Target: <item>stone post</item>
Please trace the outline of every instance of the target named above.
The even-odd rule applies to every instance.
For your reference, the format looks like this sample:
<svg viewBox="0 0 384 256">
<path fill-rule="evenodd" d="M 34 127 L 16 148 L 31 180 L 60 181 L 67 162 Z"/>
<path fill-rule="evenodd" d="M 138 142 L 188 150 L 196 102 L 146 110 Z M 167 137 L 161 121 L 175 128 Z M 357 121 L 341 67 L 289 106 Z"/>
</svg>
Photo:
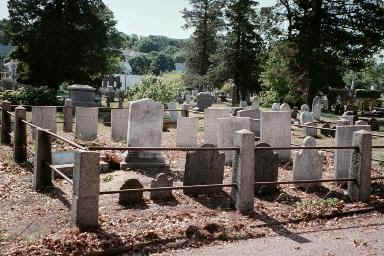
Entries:
<svg viewBox="0 0 384 256">
<path fill-rule="evenodd" d="M 182 108 L 181 115 L 183 117 L 189 117 L 189 105 L 187 104 L 182 104 Z"/>
<path fill-rule="evenodd" d="M 73 111 L 72 100 L 70 99 L 66 99 L 63 111 L 64 113 L 64 120 L 63 131 L 66 132 L 72 132 L 73 130 Z"/>
<path fill-rule="evenodd" d="M 17 163 L 22 163 L 26 161 L 27 159 L 27 151 L 26 149 L 27 145 L 27 141 L 26 124 L 21 121 L 26 120 L 26 110 L 24 107 L 20 106 L 15 108 L 15 122 L 14 143 L 14 161 Z"/>
<path fill-rule="evenodd" d="M 99 197 L 100 188 L 99 165 L 99 152 L 80 151 L 75 153 L 75 162 L 73 178 L 72 224 L 82 230 L 86 230 L 96 228 L 98 225 Z"/>
<path fill-rule="evenodd" d="M 1 139 L 0 137 L 1 144 L 9 145 L 11 142 L 11 137 L 9 133 L 11 132 L 11 118 L 7 111 L 10 111 L 11 105 L 12 104 L 8 101 L 3 101 L 2 106 L 2 115 L 1 134 Z"/>
<path fill-rule="evenodd" d="M 248 130 L 245 129 L 235 132 L 234 139 L 234 145 L 240 148 L 240 153 L 237 152 L 234 157 L 233 164 L 233 183 L 237 183 L 237 187 L 232 188 L 231 196 L 235 203 L 235 207 L 237 211 L 244 214 L 253 211 L 254 203 L 254 184 L 255 180 L 254 176 L 255 168 L 255 155 L 254 134 Z"/>
<path fill-rule="evenodd" d="M 348 181 L 348 194 L 352 201 L 361 201 L 365 202 L 369 200 L 369 198 L 371 191 L 371 167 L 372 145 L 372 135 L 369 131 L 362 130 L 354 132 L 353 137 L 353 146 L 358 147 L 358 151 L 354 151 L 349 170 L 349 177 L 357 179 L 354 181 Z"/>
<path fill-rule="evenodd" d="M 51 174 L 51 170 L 48 165 L 52 162 L 51 140 L 50 135 L 45 132 L 45 130 L 37 128 L 36 132 L 35 151 L 34 161 L 33 180 L 33 190 L 37 191 L 41 191 L 47 187 L 52 186 Z"/>
</svg>

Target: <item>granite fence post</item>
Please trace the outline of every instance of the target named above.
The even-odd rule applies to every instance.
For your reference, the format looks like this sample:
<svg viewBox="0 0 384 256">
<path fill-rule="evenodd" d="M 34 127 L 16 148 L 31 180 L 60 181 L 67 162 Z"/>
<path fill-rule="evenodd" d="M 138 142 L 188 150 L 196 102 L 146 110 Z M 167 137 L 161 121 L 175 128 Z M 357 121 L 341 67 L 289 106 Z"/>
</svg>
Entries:
<svg viewBox="0 0 384 256">
<path fill-rule="evenodd" d="M 181 115 L 183 117 L 189 117 L 189 105 L 187 104 L 182 104 L 182 108 Z"/>
<path fill-rule="evenodd" d="M 36 131 L 35 152 L 34 160 L 33 179 L 33 190 L 38 191 L 44 190 L 47 187 L 52 186 L 51 174 L 51 170 L 49 166 L 52 160 L 51 141 L 50 135 L 43 130 L 38 128 Z"/>
<path fill-rule="evenodd" d="M 235 207 L 238 212 L 245 214 L 253 211 L 254 205 L 254 184 L 255 180 L 254 176 L 255 166 L 255 155 L 254 134 L 248 130 L 245 129 L 235 132 L 234 137 L 234 145 L 240 148 L 240 152 L 236 152 L 233 162 L 233 174 L 232 183 L 236 183 L 238 185 L 232 188 L 231 196 L 235 203 Z"/>
<path fill-rule="evenodd" d="M 99 199 L 100 186 L 99 165 L 99 152 L 81 151 L 75 153 L 75 162 L 73 178 L 72 216 L 72 224 L 82 230 L 87 230 L 96 228 L 98 225 Z"/>
<path fill-rule="evenodd" d="M 1 131 L 1 135 L 0 140 L 1 144 L 9 145 L 11 142 L 11 137 L 9 133 L 11 132 L 11 118 L 7 111 L 10 111 L 11 105 L 12 104 L 8 101 L 3 101 L 2 106 L 2 118 Z"/>
<path fill-rule="evenodd" d="M 355 150 L 352 157 L 351 164 L 349 170 L 349 177 L 357 179 L 355 181 L 348 181 L 348 194 L 352 201 L 361 201 L 365 202 L 369 200 L 369 198 L 371 191 L 371 173 L 372 139 L 372 135 L 369 131 L 362 130 L 354 132 L 353 137 L 353 146 L 358 147 L 358 150 Z"/>
<path fill-rule="evenodd" d="M 26 149 L 27 145 L 27 141 L 26 124 L 22 121 L 27 119 L 26 118 L 26 110 L 24 107 L 20 106 L 15 108 L 15 122 L 14 143 L 14 153 L 13 151 L 14 161 L 17 163 L 22 163 L 26 161 L 27 159 L 27 151 Z"/>
</svg>

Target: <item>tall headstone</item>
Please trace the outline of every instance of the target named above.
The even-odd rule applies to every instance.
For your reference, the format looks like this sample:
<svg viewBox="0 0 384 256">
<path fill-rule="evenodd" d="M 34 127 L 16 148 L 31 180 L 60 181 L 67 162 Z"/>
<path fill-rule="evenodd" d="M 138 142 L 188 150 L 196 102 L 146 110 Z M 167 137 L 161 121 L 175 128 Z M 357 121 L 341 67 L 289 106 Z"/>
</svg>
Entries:
<svg viewBox="0 0 384 256">
<path fill-rule="evenodd" d="M 291 143 L 291 116 L 290 112 L 284 111 L 271 111 L 267 112 L 261 112 L 261 140 L 269 144 L 273 147 L 290 147 Z M 279 155 L 279 159 L 287 162 L 290 158 L 290 150 L 279 150 L 281 151 L 276 151 Z"/>
<path fill-rule="evenodd" d="M 251 118 L 251 124 L 250 131 L 254 133 L 255 136 L 259 137 L 260 135 L 260 110 L 258 109 L 249 109 L 247 110 L 241 110 L 237 112 L 237 116 L 240 117 L 247 117 Z"/>
<path fill-rule="evenodd" d="M 300 109 L 301 109 L 302 112 L 306 112 L 305 111 L 309 112 L 310 110 L 309 106 L 307 104 L 303 104 Z"/>
<path fill-rule="evenodd" d="M 137 101 L 131 102 L 129 109 L 128 127 L 127 136 L 127 143 L 128 147 L 161 147 L 163 125 L 164 105 L 149 99 L 142 99 Z M 145 151 L 137 152 L 131 152 L 133 151 L 127 153 L 126 162 L 126 167 L 131 168 L 162 168 L 167 167 L 162 152 Z"/>
<path fill-rule="evenodd" d="M 321 98 L 319 96 L 315 96 L 313 100 L 312 107 L 313 116 L 315 120 L 320 120 L 321 116 Z"/>
<path fill-rule="evenodd" d="M 196 117 L 181 117 L 181 115 L 178 119 L 177 124 L 176 145 L 178 147 L 192 147 L 197 145 L 197 136 L 199 125 L 199 119 Z"/>
<path fill-rule="evenodd" d="M 112 109 L 111 112 L 111 123 L 112 129 L 111 136 L 113 141 L 125 141 L 127 138 L 128 122 L 129 112 L 129 108 L 127 109 Z"/>
<path fill-rule="evenodd" d="M 221 184 L 223 183 L 224 169 L 225 155 L 215 150 L 211 151 L 198 151 L 188 152 L 186 158 L 185 171 L 183 183 L 184 186 L 198 185 Z M 215 188 L 199 189 L 187 188 L 189 189 L 184 189 L 184 193 L 190 195 L 196 195 L 201 194 L 214 193 L 222 191 L 222 188 Z M 201 147 L 214 147 L 214 145 L 206 144 Z"/>
<path fill-rule="evenodd" d="M 300 113 L 300 124 L 302 125 L 315 127 L 317 125 L 314 123 L 313 114 L 312 112 L 305 111 Z M 317 129 L 315 128 L 308 127 L 304 127 L 304 131 L 307 137 L 308 136 L 317 137 Z"/>
<path fill-rule="evenodd" d="M 259 109 L 260 105 L 260 100 L 259 96 L 255 95 L 257 96 L 254 96 L 252 100 L 252 104 L 251 108 L 254 109 Z"/>
<path fill-rule="evenodd" d="M 348 178 L 348 174 L 350 166 L 353 153 L 353 149 L 335 149 L 335 160 L 336 178 Z M 352 146 L 353 138 L 353 133 L 357 131 L 362 130 L 370 131 L 370 125 L 362 125 L 356 126 L 350 125 L 348 126 L 336 126 L 336 146 Z"/>
<path fill-rule="evenodd" d="M 64 119 L 63 130 L 65 132 L 72 132 L 73 128 L 73 110 L 72 101 L 71 99 L 67 99 L 66 98 L 65 103 L 63 110 Z"/>
<path fill-rule="evenodd" d="M 290 104 L 284 103 L 280 106 L 280 111 L 291 111 L 291 109 L 289 105 Z"/>
<path fill-rule="evenodd" d="M 272 106 L 272 111 L 280 111 L 280 103 L 273 103 Z"/>
<path fill-rule="evenodd" d="M 227 118 L 217 118 L 218 124 L 217 137 L 218 147 L 233 147 L 234 145 L 234 135 L 236 131 L 244 129 L 251 130 L 251 119 L 247 117 L 231 117 Z M 233 157 L 234 151 L 222 151 L 225 155 L 225 162 L 227 163 L 231 163 L 233 159 Z"/>
<path fill-rule="evenodd" d="M 348 110 L 349 113 L 345 112 L 342 116 L 343 119 L 345 119 L 349 120 L 352 125 L 354 124 L 354 117 L 355 119 L 354 115 L 350 114 L 350 110 L 349 112 Z"/>
<path fill-rule="evenodd" d="M 206 92 L 201 92 L 197 94 L 197 105 L 198 111 L 202 112 L 203 111 L 212 105 L 214 101 L 213 97 L 210 93 Z"/>
<path fill-rule="evenodd" d="M 314 180 L 322 178 L 322 155 L 315 149 L 304 149 L 297 151 L 293 151 L 292 157 L 293 159 L 293 181 L 308 180 Z M 304 139 L 303 144 L 304 147 L 316 147 L 316 140 L 312 137 L 309 136 Z M 297 185 L 301 187 L 306 187 L 315 186 L 320 183 L 302 183 Z"/>
<path fill-rule="evenodd" d="M 96 89 L 88 85 L 76 85 L 76 84 L 68 87 L 69 93 L 69 95 L 72 101 L 72 105 L 78 107 L 78 106 L 83 107 L 96 107 L 95 97 L 95 93 Z"/>
<path fill-rule="evenodd" d="M 279 164 L 278 154 L 270 150 L 255 150 L 255 182 L 276 182 L 278 178 L 278 162 Z M 262 193 L 276 189 L 276 185 L 255 185 L 255 194 L 260 192 Z M 265 147 L 270 147 L 268 143 L 261 142 L 256 145 L 256 148 Z"/>
<path fill-rule="evenodd" d="M 76 121 L 75 131 L 76 137 L 82 140 L 87 141 L 95 140 L 97 138 L 98 118 L 98 108 L 76 107 L 76 115 L 75 113 Z"/>
<path fill-rule="evenodd" d="M 231 117 L 232 109 L 230 108 L 214 108 L 210 107 L 205 110 L 204 115 L 204 140 L 205 144 L 208 144 L 217 145 L 217 132 L 218 126 L 217 128 L 218 121 L 217 123 L 217 118 L 222 118 Z"/>
<path fill-rule="evenodd" d="M 32 109 L 32 123 L 44 129 L 47 129 L 55 133 L 56 133 L 57 129 L 56 118 L 56 107 L 52 106 L 33 106 Z M 36 129 L 33 129 L 33 138 L 35 138 L 36 134 Z"/>
</svg>

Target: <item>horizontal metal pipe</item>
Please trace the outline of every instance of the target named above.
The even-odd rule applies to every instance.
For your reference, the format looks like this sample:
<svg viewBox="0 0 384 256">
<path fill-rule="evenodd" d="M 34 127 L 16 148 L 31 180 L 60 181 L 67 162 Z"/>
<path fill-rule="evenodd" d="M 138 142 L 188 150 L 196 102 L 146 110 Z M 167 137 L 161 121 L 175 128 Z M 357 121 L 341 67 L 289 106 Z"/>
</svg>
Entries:
<svg viewBox="0 0 384 256">
<path fill-rule="evenodd" d="M 353 149 L 358 150 L 358 147 L 350 146 L 320 146 L 308 147 L 299 146 L 295 147 L 256 147 L 255 150 L 288 150 L 305 149 L 343 149 Z"/>
<path fill-rule="evenodd" d="M 384 145 L 379 145 L 381 146 L 372 146 L 372 148 L 383 149 L 384 147 Z"/>
<path fill-rule="evenodd" d="M 9 111 L 6 112 L 10 115 L 10 116 L 15 117 L 15 114 Z"/>
<path fill-rule="evenodd" d="M 375 177 L 371 177 L 371 180 L 375 180 L 384 179 L 384 176 L 379 176 Z"/>
<path fill-rule="evenodd" d="M 286 181 L 268 182 L 256 182 L 253 184 L 258 185 L 274 185 L 291 184 L 310 183 L 314 183 L 329 182 L 341 182 L 352 181 L 356 181 L 356 179 L 352 178 L 344 178 L 342 179 L 330 179 L 306 180 L 290 181 Z"/>
<path fill-rule="evenodd" d="M 314 126 L 300 125 L 294 125 L 292 126 L 306 128 L 310 128 L 322 130 L 336 131 L 336 129 L 326 128 L 318 127 Z"/>
<path fill-rule="evenodd" d="M 22 120 L 22 122 L 29 126 L 33 128 L 40 129 L 42 128 L 29 122 L 25 120 Z"/>
<path fill-rule="evenodd" d="M 63 137 L 60 136 L 48 130 L 44 129 L 42 129 L 42 130 L 51 136 L 56 138 L 67 143 L 68 144 L 76 148 L 83 150 L 87 150 L 87 148 L 80 145 Z"/>
<path fill-rule="evenodd" d="M 58 174 L 63 178 L 69 183 L 72 185 L 73 185 L 73 183 L 72 179 L 71 179 L 62 172 L 60 171 L 52 165 L 48 164 L 48 165 L 52 170 Z"/>
<path fill-rule="evenodd" d="M 213 147 L 91 147 L 93 146 L 87 148 L 91 151 L 114 150 L 121 150 L 142 151 L 213 151 L 211 150 L 218 151 L 240 151 L 240 148 L 236 147 L 223 147 L 219 148 Z"/>
<path fill-rule="evenodd" d="M 185 189 L 201 189 L 210 188 L 229 187 L 233 187 L 238 186 L 234 183 L 230 184 L 219 184 L 203 185 L 183 186 L 168 187 L 150 188 L 130 189 L 111 191 L 103 191 L 99 193 L 100 195 L 111 194 L 127 193 L 132 192 L 141 192 L 160 191 L 178 190 Z"/>
</svg>

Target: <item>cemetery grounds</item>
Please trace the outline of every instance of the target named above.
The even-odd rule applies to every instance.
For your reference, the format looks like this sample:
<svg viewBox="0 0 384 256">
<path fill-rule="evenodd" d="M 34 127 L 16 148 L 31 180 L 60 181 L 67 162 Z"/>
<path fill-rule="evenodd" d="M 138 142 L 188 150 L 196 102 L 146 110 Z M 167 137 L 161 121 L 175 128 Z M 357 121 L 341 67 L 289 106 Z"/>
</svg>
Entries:
<svg viewBox="0 0 384 256">
<path fill-rule="evenodd" d="M 174 200 L 166 202 L 154 202 L 149 199 L 149 192 L 144 192 L 144 199 L 142 203 L 125 207 L 118 204 L 118 195 L 106 195 L 100 196 L 99 228 L 93 232 L 81 233 L 71 227 L 71 197 L 62 192 L 71 193 L 71 186 L 64 180 L 56 181 L 62 190 L 53 188 L 42 193 L 32 192 L 32 152 L 28 153 L 29 162 L 20 167 L 13 162 L 10 147 L 0 145 L 0 255 L 115 255 L 136 252 L 142 255 L 157 253 L 171 254 L 177 249 L 232 242 L 236 240 L 271 236 L 288 236 L 300 241 L 300 233 L 368 225 L 383 225 L 384 184 L 378 181 L 374 183 L 370 203 L 351 203 L 341 187 L 333 183 L 324 183 L 318 188 L 307 191 L 297 188 L 293 185 L 280 185 L 277 193 L 255 196 L 254 213 L 246 216 L 236 213 L 231 206 L 228 188 L 223 188 L 224 193 L 210 196 L 189 197 L 180 190 L 173 191 Z M 136 178 L 146 187 L 150 187 L 150 182 L 156 173 L 143 170 L 132 170 L 126 171 L 116 170 L 101 174 L 101 190 L 117 190 L 128 178 Z M 174 178 L 174 186 L 182 185 L 186 152 L 164 152 L 171 168 L 171 174 Z M 125 146 L 125 143 L 115 143 L 110 140 L 110 128 L 99 122 L 98 140 L 86 145 L 103 146 Z M 332 152 L 326 152 L 323 164 L 323 179 L 334 178 L 333 157 Z M 279 180 L 283 181 L 292 180 L 292 162 L 279 165 Z M 176 128 L 163 133 L 163 146 L 173 148 L 176 144 Z M 302 128 L 293 127 L 292 144 L 301 144 L 304 137 Z M 318 146 L 330 146 L 335 144 L 334 139 L 321 135 L 316 141 Z M 374 253 L 374 248 L 362 240 L 355 243 L 356 249 Z M 231 183 L 232 178 L 231 167 L 225 166 L 224 183 Z M 62 124 L 58 124 L 58 134 L 74 141 L 74 135 L 62 132 Z M 380 175 L 381 166 L 373 161 L 372 177 Z M 56 141 L 52 151 L 69 150 L 71 149 Z M 373 159 L 384 159 L 383 155 L 374 151 Z M 198 133 L 199 144 L 202 144 L 203 132 L 202 127 Z M 383 144 L 382 139 L 374 137 L 373 145 Z M 328 115 L 324 119 L 336 118 Z"/>
</svg>

